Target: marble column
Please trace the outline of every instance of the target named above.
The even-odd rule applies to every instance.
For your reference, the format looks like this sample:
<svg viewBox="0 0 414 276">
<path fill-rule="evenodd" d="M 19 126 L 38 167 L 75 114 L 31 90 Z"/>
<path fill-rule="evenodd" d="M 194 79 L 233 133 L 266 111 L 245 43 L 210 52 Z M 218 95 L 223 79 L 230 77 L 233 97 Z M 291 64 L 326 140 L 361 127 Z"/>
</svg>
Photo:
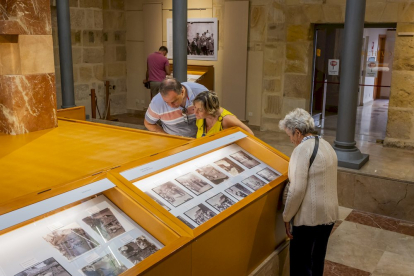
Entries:
<svg viewBox="0 0 414 276">
<path fill-rule="evenodd" d="M 55 78 L 51 21 L 50 0 L 34 0 L 30 1 L 20 0 L 2 0 L 0 4 L 0 132 L 15 135 L 57 127 Z"/>
</svg>

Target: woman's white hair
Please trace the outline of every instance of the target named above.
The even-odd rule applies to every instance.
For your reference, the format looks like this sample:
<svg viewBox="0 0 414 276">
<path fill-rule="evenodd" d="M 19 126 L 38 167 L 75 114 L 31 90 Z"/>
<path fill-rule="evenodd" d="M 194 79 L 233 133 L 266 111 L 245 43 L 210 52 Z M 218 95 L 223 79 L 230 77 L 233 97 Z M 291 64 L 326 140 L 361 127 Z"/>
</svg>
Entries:
<svg viewBox="0 0 414 276">
<path fill-rule="evenodd" d="M 286 130 L 287 129 L 293 134 L 296 128 L 297 129 L 298 129 L 302 135 L 305 135 L 314 131 L 315 127 L 314 121 L 313 119 L 308 112 L 303 109 L 299 108 L 296 108 L 296 109 L 287 114 L 283 120 L 280 120 L 279 124 L 279 128 L 282 130 Z"/>
</svg>

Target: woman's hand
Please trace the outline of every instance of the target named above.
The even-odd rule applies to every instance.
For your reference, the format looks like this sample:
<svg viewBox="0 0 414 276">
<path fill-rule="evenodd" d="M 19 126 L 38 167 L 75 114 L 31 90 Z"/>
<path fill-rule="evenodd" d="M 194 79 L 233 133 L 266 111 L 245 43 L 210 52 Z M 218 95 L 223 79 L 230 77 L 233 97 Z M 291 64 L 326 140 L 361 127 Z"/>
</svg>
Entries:
<svg viewBox="0 0 414 276">
<path fill-rule="evenodd" d="M 285 222 L 285 225 L 286 233 L 289 239 L 293 239 L 293 235 L 291 233 L 290 226 L 290 222 Z"/>
</svg>

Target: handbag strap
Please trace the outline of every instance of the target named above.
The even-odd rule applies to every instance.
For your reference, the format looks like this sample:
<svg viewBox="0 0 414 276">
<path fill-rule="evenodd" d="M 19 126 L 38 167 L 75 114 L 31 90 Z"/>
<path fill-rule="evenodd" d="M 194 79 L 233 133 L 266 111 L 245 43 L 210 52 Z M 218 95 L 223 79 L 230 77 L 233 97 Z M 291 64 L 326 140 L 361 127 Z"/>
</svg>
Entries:
<svg viewBox="0 0 414 276">
<path fill-rule="evenodd" d="M 315 136 L 315 144 L 314 149 L 312 155 L 310 159 L 309 170 L 314 161 L 316 157 L 319 146 L 319 137 L 317 136 Z"/>
</svg>

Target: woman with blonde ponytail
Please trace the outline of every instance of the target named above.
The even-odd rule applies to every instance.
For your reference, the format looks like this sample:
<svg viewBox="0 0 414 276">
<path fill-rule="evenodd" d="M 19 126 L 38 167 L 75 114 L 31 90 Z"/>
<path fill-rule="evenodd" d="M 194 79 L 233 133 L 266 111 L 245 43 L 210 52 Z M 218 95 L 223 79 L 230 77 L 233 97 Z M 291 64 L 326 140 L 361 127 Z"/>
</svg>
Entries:
<svg viewBox="0 0 414 276">
<path fill-rule="evenodd" d="M 218 97 L 216 93 L 212 91 L 204 91 L 197 95 L 193 102 L 194 108 L 195 106 L 196 124 L 198 129 L 196 138 L 198 138 L 213 134 L 225 129 L 236 126 L 241 128 L 250 134 L 254 135 L 250 128 L 243 123 L 234 115 L 230 112 L 220 106 Z"/>
</svg>

